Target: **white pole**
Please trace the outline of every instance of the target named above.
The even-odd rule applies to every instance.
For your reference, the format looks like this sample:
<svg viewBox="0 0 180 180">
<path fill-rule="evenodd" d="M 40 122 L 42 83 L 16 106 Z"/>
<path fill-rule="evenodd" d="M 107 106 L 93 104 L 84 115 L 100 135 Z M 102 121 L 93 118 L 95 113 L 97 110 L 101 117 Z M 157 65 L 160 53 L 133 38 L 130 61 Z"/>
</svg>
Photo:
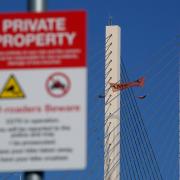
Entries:
<svg viewBox="0 0 180 180">
<path fill-rule="evenodd" d="M 105 146 L 104 151 L 104 180 L 119 180 L 120 178 L 120 97 L 119 95 L 116 99 L 115 97 L 121 92 L 112 92 L 111 88 L 110 87 L 109 82 L 115 83 L 119 81 L 120 79 L 120 61 L 121 53 L 120 51 L 121 47 L 120 42 L 121 36 L 121 32 L 120 27 L 115 25 L 116 26 L 112 25 L 112 21 L 109 26 L 106 26 L 106 49 L 105 76 L 105 138 L 104 142 Z"/>
<path fill-rule="evenodd" d="M 28 0 L 28 6 L 27 8 L 29 12 L 35 12 L 39 13 L 47 10 L 47 0 Z M 42 180 L 43 174 L 43 172 L 26 172 L 25 175 L 25 180 Z"/>
</svg>

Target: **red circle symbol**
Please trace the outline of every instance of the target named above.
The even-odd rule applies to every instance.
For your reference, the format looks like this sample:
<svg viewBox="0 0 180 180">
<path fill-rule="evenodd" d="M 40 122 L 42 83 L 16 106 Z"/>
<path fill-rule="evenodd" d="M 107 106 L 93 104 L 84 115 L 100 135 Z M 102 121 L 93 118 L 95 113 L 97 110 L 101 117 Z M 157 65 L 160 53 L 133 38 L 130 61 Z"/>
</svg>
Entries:
<svg viewBox="0 0 180 180">
<path fill-rule="evenodd" d="M 52 96 L 53 97 L 59 98 L 65 96 L 69 91 L 71 86 L 71 82 L 68 76 L 63 73 L 59 72 L 55 72 L 57 73 L 53 73 L 46 81 L 46 87 L 48 94 Z"/>
</svg>

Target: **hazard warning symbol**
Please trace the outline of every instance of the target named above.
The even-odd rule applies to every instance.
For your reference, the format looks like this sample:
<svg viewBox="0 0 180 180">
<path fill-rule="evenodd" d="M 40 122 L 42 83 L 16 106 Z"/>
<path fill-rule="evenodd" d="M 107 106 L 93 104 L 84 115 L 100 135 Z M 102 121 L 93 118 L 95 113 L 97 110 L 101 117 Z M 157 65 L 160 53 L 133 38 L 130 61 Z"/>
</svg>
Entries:
<svg viewBox="0 0 180 180">
<path fill-rule="evenodd" d="M 10 76 L 4 86 L 0 94 L 0 99 L 11 99 L 24 98 L 25 96 L 25 95 L 21 87 L 20 86 L 20 85 L 14 75 L 10 75 Z"/>
<path fill-rule="evenodd" d="M 46 84 L 46 88 L 49 95 L 53 97 L 59 98 L 65 96 L 69 91 L 71 86 L 71 82 L 69 78 L 66 74 L 59 72 L 55 73 L 54 73 L 47 79 Z"/>
</svg>

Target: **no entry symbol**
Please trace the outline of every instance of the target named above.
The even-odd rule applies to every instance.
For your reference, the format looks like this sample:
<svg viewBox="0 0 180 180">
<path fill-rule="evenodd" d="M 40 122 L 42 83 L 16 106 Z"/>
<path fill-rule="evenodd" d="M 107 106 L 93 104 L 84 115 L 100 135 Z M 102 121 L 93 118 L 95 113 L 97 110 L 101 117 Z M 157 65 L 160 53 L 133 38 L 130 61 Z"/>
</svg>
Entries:
<svg viewBox="0 0 180 180">
<path fill-rule="evenodd" d="M 71 82 L 68 76 L 63 73 L 59 72 L 55 72 L 57 73 L 53 73 L 47 80 L 46 83 L 46 87 L 48 94 L 52 96 L 52 97 L 56 97 L 59 98 L 65 96 L 69 91 L 71 86 Z"/>
</svg>

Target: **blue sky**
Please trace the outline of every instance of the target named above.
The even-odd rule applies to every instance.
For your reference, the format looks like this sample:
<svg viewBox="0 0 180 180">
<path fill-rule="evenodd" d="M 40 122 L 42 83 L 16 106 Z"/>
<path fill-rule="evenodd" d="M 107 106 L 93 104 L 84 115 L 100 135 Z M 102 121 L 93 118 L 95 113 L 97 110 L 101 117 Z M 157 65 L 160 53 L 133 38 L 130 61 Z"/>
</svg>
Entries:
<svg viewBox="0 0 180 180">
<path fill-rule="evenodd" d="M 167 180 L 178 180 L 178 168 L 177 164 L 178 158 L 178 72 L 178 48 L 177 44 L 180 40 L 176 35 L 180 35 L 180 23 L 179 19 L 180 15 L 180 0 L 156 0 L 146 1 L 142 0 L 136 1 L 125 0 L 127 1 L 113 0 L 109 1 L 105 0 L 88 1 L 82 0 L 68 0 L 64 1 L 56 0 L 49 0 L 48 10 L 52 11 L 71 10 L 75 10 L 82 9 L 87 11 L 88 15 L 88 42 L 87 40 L 88 49 L 89 87 L 89 110 L 88 137 L 89 143 L 88 154 L 88 169 L 83 172 L 50 172 L 46 173 L 46 180 L 57 180 L 60 178 L 70 180 L 82 179 L 89 176 L 90 179 L 102 179 L 103 160 L 99 156 L 104 152 L 95 148 L 97 143 L 102 146 L 103 136 L 103 132 L 101 128 L 103 128 L 103 102 L 97 102 L 96 96 L 103 91 L 103 84 L 104 42 L 105 27 L 107 24 L 109 15 L 113 17 L 113 24 L 121 25 L 122 33 L 122 58 L 128 72 L 130 79 L 134 80 L 140 76 L 145 76 L 146 80 L 144 89 L 134 89 L 135 95 L 148 94 L 147 99 L 138 102 L 143 118 L 164 179 Z M 26 0 L 0 0 L 0 12 L 22 12 L 26 11 Z M 100 168 L 98 172 L 93 172 L 91 176 L 88 175 L 92 167 L 98 160 Z M 101 120 L 98 125 L 93 122 L 96 106 L 99 110 L 98 121 Z M 102 131 L 93 132 L 96 125 Z M 8 179 L 16 180 L 19 176 L 13 176 Z M 96 78 L 94 73 L 96 71 Z"/>
</svg>

